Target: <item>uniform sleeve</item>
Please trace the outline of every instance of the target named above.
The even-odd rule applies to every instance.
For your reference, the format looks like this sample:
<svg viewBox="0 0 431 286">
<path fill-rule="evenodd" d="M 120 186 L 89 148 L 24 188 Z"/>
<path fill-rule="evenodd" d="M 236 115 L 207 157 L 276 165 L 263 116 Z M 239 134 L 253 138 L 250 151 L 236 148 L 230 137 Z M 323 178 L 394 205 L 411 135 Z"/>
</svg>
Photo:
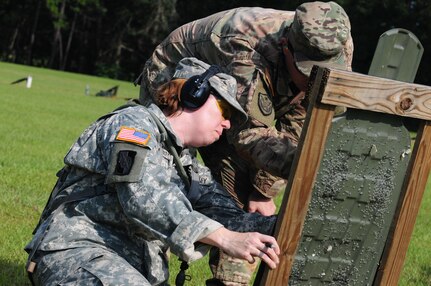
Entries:
<svg viewBox="0 0 431 286">
<path fill-rule="evenodd" d="M 168 245 L 173 253 L 178 256 L 187 261 L 191 261 L 201 258 L 208 249 L 196 249 L 194 243 L 221 227 L 220 224 L 193 210 L 190 203 L 184 195 L 179 187 L 170 181 L 171 176 L 175 169 L 167 165 L 161 149 L 156 148 L 147 151 L 142 169 L 142 174 L 141 179 L 137 182 L 117 182 L 116 187 L 120 203 L 127 217 L 134 222 L 134 232 L 160 240 Z"/>
<path fill-rule="evenodd" d="M 236 149 L 242 157 L 250 161 L 258 168 L 267 171 L 276 176 L 287 178 L 291 167 L 296 149 L 296 146 L 291 141 L 288 135 L 282 132 L 277 131 L 274 127 L 260 128 L 257 127 L 245 129 L 239 133 L 234 142 Z"/>
<path fill-rule="evenodd" d="M 227 132 L 228 139 L 243 158 L 249 161 L 258 168 L 269 172 L 280 177 L 287 178 L 296 148 L 296 142 L 291 140 L 291 135 L 283 131 L 280 131 L 275 128 L 276 117 L 273 99 L 273 89 L 268 78 L 268 76 L 262 68 L 255 65 L 253 59 L 249 59 L 245 61 L 237 61 L 232 64 L 234 68 L 232 72 L 238 80 L 239 101 L 249 115 L 249 119 L 247 123 L 242 125 L 239 122 L 232 122 L 232 128 Z M 254 58 L 260 57 L 256 52 Z M 233 121 L 237 119 L 233 117 Z"/>
</svg>

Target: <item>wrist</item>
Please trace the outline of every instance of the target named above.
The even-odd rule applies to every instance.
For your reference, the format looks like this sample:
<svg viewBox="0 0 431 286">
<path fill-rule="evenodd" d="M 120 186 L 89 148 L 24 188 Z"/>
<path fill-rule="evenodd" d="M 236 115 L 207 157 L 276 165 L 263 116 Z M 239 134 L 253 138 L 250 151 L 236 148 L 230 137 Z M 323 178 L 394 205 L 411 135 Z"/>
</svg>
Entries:
<svg viewBox="0 0 431 286">
<path fill-rule="evenodd" d="M 231 231 L 230 231 L 224 227 L 221 227 L 200 240 L 199 241 L 206 244 L 214 246 L 221 249 L 224 249 L 226 243 L 227 237 L 229 237 Z"/>
</svg>

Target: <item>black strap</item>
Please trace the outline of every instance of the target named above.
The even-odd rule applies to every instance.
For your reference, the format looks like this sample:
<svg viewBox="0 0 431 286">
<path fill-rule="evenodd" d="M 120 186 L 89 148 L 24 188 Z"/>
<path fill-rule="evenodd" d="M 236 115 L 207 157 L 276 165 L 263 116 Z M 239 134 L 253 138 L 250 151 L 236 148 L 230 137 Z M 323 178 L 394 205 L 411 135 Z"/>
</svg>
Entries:
<svg viewBox="0 0 431 286">
<path fill-rule="evenodd" d="M 134 86 L 141 85 L 142 78 L 143 76 L 143 72 L 141 72 L 136 80 L 133 82 Z"/>
<path fill-rule="evenodd" d="M 140 106 L 139 100 L 137 99 L 131 99 L 129 100 L 124 104 L 113 110 L 113 112 L 121 110 L 129 107 Z M 113 114 L 111 113 L 106 114 L 109 116 L 110 116 Z"/>
<path fill-rule="evenodd" d="M 176 277 L 175 281 L 175 285 L 178 286 L 183 286 L 185 282 L 185 281 L 189 281 L 191 280 L 191 276 L 190 275 L 186 275 L 186 271 L 189 267 L 188 263 L 180 259 L 181 263 L 180 268 L 180 270 Z"/>
<path fill-rule="evenodd" d="M 178 154 L 165 128 L 161 122 L 157 117 L 155 114 L 153 114 L 149 109 L 148 111 L 149 113 L 155 122 L 161 134 L 161 141 L 165 143 L 166 143 L 166 148 L 167 146 L 169 152 L 173 157 L 175 161 L 175 166 L 177 170 L 179 175 L 182 179 L 186 187 L 187 191 L 187 193 L 190 189 L 190 182 L 186 172 L 181 162 Z"/>
<path fill-rule="evenodd" d="M 192 184 L 190 184 L 189 178 L 181 162 L 178 154 L 165 128 L 158 118 L 149 110 L 148 111 L 149 113 L 154 120 L 159 129 L 161 136 L 161 141 L 166 143 L 168 150 L 173 157 L 175 161 L 175 166 L 186 187 L 189 201 L 193 204 L 192 200 L 196 200 L 200 197 L 199 192 L 199 186 L 193 178 L 196 178 L 197 174 L 192 170 Z M 176 277 L 175 284 L 177 286 L 183 286 L 186 280 L 189 281 L 191 280 L 191 276 L 185 273 L 189 266 L 187 262 L 180 259 L 181 263 L 180 270 Z M 189 196 L 192 195 L 192 197 Z"/>
</svg>

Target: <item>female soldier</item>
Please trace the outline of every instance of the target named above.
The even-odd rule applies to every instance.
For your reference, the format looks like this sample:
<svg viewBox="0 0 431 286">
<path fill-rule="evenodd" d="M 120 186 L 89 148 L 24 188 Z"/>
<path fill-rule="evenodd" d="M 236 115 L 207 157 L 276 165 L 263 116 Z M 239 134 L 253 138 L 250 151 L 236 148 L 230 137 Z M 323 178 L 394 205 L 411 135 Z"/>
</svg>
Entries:
<svg viewBox="0 0 431 286">
<path fill-rule="evenodd" d="M 168 249 L 185 261 L 192 261 L 202 257 L 210 245 L 215 246 L 235 257 L 244 259 L 252 263 L 255 257 L 260 257 L 273 269 L 278 262 L 279 248 L 274 238 L 259 232 L 270 234 L 274 225 L 275 217 L 264 217 L 257 214 L 248 214 L 237 208 L 232 200 L 212 179 L 208 169 L 199 164 L 187 147 L 198 147 L 210 144 L 217 140 L 225 129 L 230 128 L 229 113 L 237 112 L 247 117 L 235 99 L 236 83 L 233 78 L 194 58 L 186 58 L 179 62 L 173 79 L 158 90 L 157 103 L 148 107 L 134 106 L 122 108 L 102 117 L 85 130 L 65 157 L 65 167 L 57 174 L 59 178 L 43 213 L 33 239 L 25 249 L 30 253 L 27 268 L 34 285 L 56 285 L 60 284 L 81 285 L 158 285 L 167 283 L 168 275 L 166 253 Z"/>
</svg>

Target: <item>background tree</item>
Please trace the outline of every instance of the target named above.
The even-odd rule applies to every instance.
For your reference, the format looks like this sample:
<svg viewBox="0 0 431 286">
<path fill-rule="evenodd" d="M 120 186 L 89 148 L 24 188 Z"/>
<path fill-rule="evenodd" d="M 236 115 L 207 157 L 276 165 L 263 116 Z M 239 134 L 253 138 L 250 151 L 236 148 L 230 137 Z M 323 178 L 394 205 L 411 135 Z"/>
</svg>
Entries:
<svg viewBox="0 0 431 286">
<path fill-rule="evenodd" d="M 307 1 L 249 0 L 223 0 L 213 1 L 191 0 L 127 0 L 119 1 L 97 0 L 1 0 L 0 5 L 0 60 L 115 78 L 129 80 L 134 80 L 157 44 L 161 41 L 175 28 L 185 23 L 224 10 L 244 6 L 257 6 L 285 10 L 293 10 L 300 4 Z M 357 0 L 337 0 L 345 9 L 349 15 L 352 25 L 352 34 L 355 44 L 353 67 L 354 71 L 367 73 L 380 35 L 391 28 L 404 28 L 414 33 L 424 46 L 425 50 L 416 79 L 417 83 L 431 85 L 431 67 L 425 63 L 431 62 L 429 47 L 431 47 L 431 23 L 428 19 L 431 12 L 431 4 L 429 0 L 385 0 L 379 1 Z"/>
</svg>

